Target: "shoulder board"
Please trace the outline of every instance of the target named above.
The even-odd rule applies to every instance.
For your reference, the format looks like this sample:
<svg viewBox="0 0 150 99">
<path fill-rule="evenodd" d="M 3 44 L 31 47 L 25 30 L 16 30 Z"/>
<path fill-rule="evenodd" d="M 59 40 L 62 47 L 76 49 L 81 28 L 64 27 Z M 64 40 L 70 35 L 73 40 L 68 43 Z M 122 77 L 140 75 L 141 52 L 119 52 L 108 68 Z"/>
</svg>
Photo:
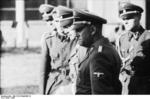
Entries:
<svg viewBox="0 0 150 99">
<path fill-rule="evenodd" d="M 41 36 L 46 39 L 53 37 L 54 37 L 54 35 L 50 33 L 45 33 Z"/>
<path fill-rule="evenodd" d="M 150 30 L 146 30 L 149 32 L 150 32 Z"/>
<path fill-rule="evenodd" d="M 102 52 L 103 46 L 101 44 L 98 48 L 98 51 L 99 53 Z"/>
<path fill-rule="evenodd" d="M 149 36 L 150 34 L 150 30 L 145 30 L 144 33 L 148 34 Z"/>
<path fill-rule="evenodd" d="M 150 30 L 145 30 L 143 34 L 144 34 L 145 39 L 150 39 Z"/>
</svg>

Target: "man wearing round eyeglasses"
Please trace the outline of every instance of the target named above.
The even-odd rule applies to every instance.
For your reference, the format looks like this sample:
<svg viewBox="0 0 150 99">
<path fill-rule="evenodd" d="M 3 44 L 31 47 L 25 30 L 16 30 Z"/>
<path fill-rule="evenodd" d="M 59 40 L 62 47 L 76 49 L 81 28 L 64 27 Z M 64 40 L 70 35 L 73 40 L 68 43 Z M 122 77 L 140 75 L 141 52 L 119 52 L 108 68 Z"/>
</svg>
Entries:
<svg viewBox="0 0 150 99">
<path fill-rule="evenodd" d="M 43 6 L 41 5 L 39 10 L 40 10 L 41 13 L 43 10 L 42 16 L 45 21 L 49 23 L 50 27 L 54 27 L 54 30 L 50 31 L 55 33 L 46 33 L 42 38 L 42 63 L 41 72 L 40 72 L 42 77 L 41 78 L 41 91 L 39 91 L 43 94 L 55 94 L 56 89 L 64 83 L 61 82 L 65 82 L 63 80 L 65 79 L 68 72 L 67 65 L 67 59 L 69 54 L 71 50 L 74 45 L 70 46 L 70 40 L 67 36 L 64 31 L 59 31 L 62 30 L 63 30 L 71 24 L 72 24 L 72 19 L 70 18 L 72 15 L 72 10 L 68 8 L 60 6 L 53 8 L 53 10 L 51 10 L 51 6 L 47 5 L 44 4 Z M 55 13 L 58 16 L 54 16 Z M 67 17 L 64 17 L 65 16 Z"/>
<path fill-rule="evenodd" d="M 41 38 L 41 61 L 40 76 L 39 91 L 40 94 L 46 94 L 47 84 L 48 77 L 50 68 L 50 62 L 49 64 L 50 60 L 49 51 L 48 52 L 49 48 L 47 45 L 49 45 L 49 43 L 47 43 L 47 38 L 51 38 L 55 36 L 56 34 L 56 29 L 53 23 L 52 10 L 53 12 L 54 6 L 47 4 L 41 4 L 39 8 L 39 11 L 42 17 L 42 20 L 46 22 L 48 27 L 49 27 L 50 31 L 48 33 L 44 33 Z"/>
<path fill-rule="evenodd" d="M 85 56 L 82 60 L 80 64 L 78 66 L 78 72 L 76 86 L 76 94 L 120 94 L 121 92 L 121 84 L 119 80 L 119 74 L 121 63 L 119 56 L 116 51 L 107 39 L 102 36 L 102 25 L 106 23 L 106 20 L 98 16 L 85 11 L 77 10 L 75 10 L 75 14 L 74 15 L 75 19 L 72 26 L 70 27 L 73 31 L 74 30 L 79 33 L 79 38 L 78 43 L 82 46 L 86 47 L 87 49 L 86 55 Z"/>
<path fill-rule="evenodd" d="M 119 15 L 125 28 L 125 33 L 123 33 L 119 40 L 118 47 L 117 46 L 119 54 L 122 60 L 122 67 L 120 77 L 120 79 L 122 83 L 123 89 L 122 94 L 150 94 L 150 71 L 149 73 L 150 67 L 149 68 L 150 64 L 150 33 L 141 26 L 140 21 L 142 14 L 143 10 L 141 7 L 131 3 L 125 2 L 126 3 L 121 3 L 119 7 Z"/>
</svg>

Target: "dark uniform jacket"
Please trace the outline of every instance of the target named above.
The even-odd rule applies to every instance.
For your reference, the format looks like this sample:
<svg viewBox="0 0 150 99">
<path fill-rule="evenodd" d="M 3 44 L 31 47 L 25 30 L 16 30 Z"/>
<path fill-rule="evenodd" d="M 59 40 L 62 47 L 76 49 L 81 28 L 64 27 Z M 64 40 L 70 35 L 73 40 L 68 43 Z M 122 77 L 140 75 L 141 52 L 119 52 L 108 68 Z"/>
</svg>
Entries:
<svg viewBox="0 0 150 99">
<path fill-rule="evenodd" d="M 41 68 L 41 80 L 42 82 L 42 78 L 44 82 L 41 83 L 41 87 L 43 83 L 44 84 L 42 89 L 44 94 L 50 94 L 54 93 L 56 89 L 60 86 L 65 78 L 67 71 L 68 67 L 69 68 L 68 64 L 67 64 L 70 53 L 70 52 L 74 46 L 75 46 L 76 42 L 75 40 L 71 41 L 67 40 L 56 34 L 57 35 L 52 35 L 48 33 L 47 34 L 44 34 L 43 38 L 42 36 L 42 53 L 43 55 L 42 60 L 43 62 Z"/>
<path fill-rule="evenodd" d="M 116 51 L 106 38 L 101 38 L 101 39 L 94 43 L 92 47 L 88 50 L 87 55 L 84 60 L 80 63 L 79 68 L 79 73 L 77 79 L 77 83 L 76 85 L 77 89 L 76 94 L 121 94 L 121 84 L 119 80 L 119 74 L 121 65 L 121 61 L 117 52 Z"/>
<path fill-rule="evenodd" d="M 124 70 L 127 70 L 128 75 L 132 76 L 129 84 L 129 94 L 150 94 L 150 31 L 149 33 L 146 29 L 145 31 L 141 25 L 137 30 L 137 32 L 135 33 L 131 32 L 127 32 L 125 33 L 120 37 L 118 51 L 121 57 L 124 62 Z"/>
</svg>

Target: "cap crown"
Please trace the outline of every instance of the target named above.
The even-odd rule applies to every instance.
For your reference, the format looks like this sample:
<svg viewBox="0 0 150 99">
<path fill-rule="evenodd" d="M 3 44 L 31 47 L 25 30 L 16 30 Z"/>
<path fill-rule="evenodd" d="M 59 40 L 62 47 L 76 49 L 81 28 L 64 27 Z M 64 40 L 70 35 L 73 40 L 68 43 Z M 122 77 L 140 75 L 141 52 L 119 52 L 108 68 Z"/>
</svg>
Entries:
<svg viewBox="0 0 150 99">
<path fill-rule="evenodd" d="M 125 3 L 121 3 L 119 7 L 119 13 L 121 18 L 123 16 L 121 15 L 135 14 L 142 13 L 143 11 L 143 9 L 139 6 L 132 4 L 133 3 L 123 2 Z"/>
<path fill-rule="evenodd" d="M 107 23 L 106 19 L 99 17 L 99 16 L 86 11 L 79 10 L 75 10 L 74 13 L 75 20 L 76 22 L 79 21 L 88 21 L 94 23 L 99 23 L 103 24 Z"/>
<path fill-rule="evenodd" d="M 59 5 L 59 6 L 55 8 L 53 12 L 55 15 L 54 17 L 57 18 L 62 18 L 63 19 L 67 17 L 73 16 L 73 10 L 64 6 Z"/>
<path fill-rule="evenodd" d="M 54 6 L 47 4 L 41 4 L 39 8 L 40 13 L 45 13 L 43 12 L 51 13 L 54 8 Z"/>
<path fill-rule="evenodd" d="M 59 6 L 55 8 L 53 12 L 53 16 L 55 21 L 59 22 L 59 24 L 60 26 L 65 28 L 66 27 L 70 26 L 73 22 L 73 10 L 64 6 L 59 5 Z"/>
</svg>

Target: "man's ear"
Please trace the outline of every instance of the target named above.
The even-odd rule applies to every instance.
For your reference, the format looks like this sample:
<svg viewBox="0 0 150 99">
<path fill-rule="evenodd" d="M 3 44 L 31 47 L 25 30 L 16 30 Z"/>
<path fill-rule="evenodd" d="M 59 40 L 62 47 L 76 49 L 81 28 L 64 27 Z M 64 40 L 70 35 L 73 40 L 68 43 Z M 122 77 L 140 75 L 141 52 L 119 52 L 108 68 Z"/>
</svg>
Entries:
<svg viewBox="0 0 150 99">
<path fill-rule="evenodd" d="M 93 24 L 90 28 L 91 32 L 91 35 L 94 35 L 96 32 L 96 28 Z"/>
</svg>

